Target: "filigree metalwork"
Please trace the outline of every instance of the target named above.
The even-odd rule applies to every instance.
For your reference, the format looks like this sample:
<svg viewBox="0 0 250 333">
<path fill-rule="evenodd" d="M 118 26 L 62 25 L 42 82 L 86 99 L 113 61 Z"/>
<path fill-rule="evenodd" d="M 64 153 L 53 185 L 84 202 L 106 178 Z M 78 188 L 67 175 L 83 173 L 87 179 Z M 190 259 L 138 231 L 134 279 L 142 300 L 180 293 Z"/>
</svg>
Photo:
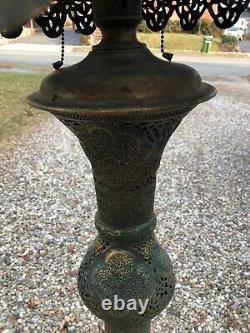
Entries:
<svg viewBox="0 0 250 333">
<path fill-rule="evenodd" d="M 199 0 L 195 1 L 191 0 L 142 0 L 142 11 L 143 17 L 147 23 L 148 27 L 153 31 L 159 31 L 163 30 L 174 13 L 174 12 L 179 16 L 181 27 L 185 30 L 191 30 L 196 26 L 199 20 L 206 10 L 209 12 L 215 23 L 219 28 L 224 29 L 234 25 L 237 21 L 242 13 L 249 4 L 249 0 Z M 51 6 L 35 21 L 40 25 L 47 36 L 52 38 L 59 37 L 62 33 L 67 17 L 69 17 L 75 25 L 78 31 L 85 35 L 89 35 L 94 32 L 95 28 L 93 21 L 93 17 L 92 0 L 54 0 Z"/>
<path fill-rule="evenodd" d="M 182 119 L 191 110 L 181 109 L 174 118 L 166 114 L 162 115 L 162 119 L 158 119 L 157 115 L 152 115 L 152 119 L 134 119 L 123 121 L 118 121 L 118 117 L 115 117 L 113 122 L 111 117 L 107 120 L 93 120 L 83 117 L 77 120 L 70 115 L 54 113 L 58 119 L 64 123 L 79 139 L 85 153 L 90 160 L 94 171 L 94 179 L 96 187 L 98 207 L 98 211 L 101 218 L 117 227 L 117 224 L 126 225 L 130 227 L 134 226 L 137 219 L 143 222 L 150 220 L 152 217 L 152 213 L 156 180 L 156 173 L 160 163 L 160 158 L 166 144 L 172 134 L 179 125 Z"/>
<path fill-rule="evenodd" d="M 67 17 L 69 17 L 75 25 L 76 29 L 81 33 L 85 35 L 89 35 L 93 33 L 96 29 L 93 21 L 93 17 L 92 0 L 54 0 L 52 4 L 41 16 L 36 19 L 37 24 L 42 27 L 43 31 L 48 37 L 53 38 L 59 37 L 62 34 Z"/>
<path fill-rule="evenodd" d="M 153 232 L 149 237 L 141 242 L 136 246 L 129 244 L 123 248 L 117 247 L 117 244 L 108 243 L 99 235 L 90 248 L 81 265 L 78 277 L 78 284 L 79 292 L 86 305 L 94 314 L 108 322 L 113 320 L 113 325 L 118 322 L 123 327 L 128 323 L 135 325 L 143 323 L 147 323 L 163 310 L 171 300 L 173 296 L 175 285 L 175 278 L 172 265 L 169 257 L 159 244 Z M 132 297 L 136 299 L 150 300 L 149 301 L 146 311 L 143 315 L 138 313 L 138 311 L 130 311 L 126 310 L 120 311 L 111 310 L 107 312 L 102 307 L 102 299 L 112 299 L 114 294 L 117 295 L 127 302 Z M 148 332 L 148 329 L 141 328 L 139 332 L 144 333 Z M 128 329 L 122 332 L 133 332 Z M 112 332 L 121 332 L 118 328 L 117 331 L 112 330 Z"/>
<path fill-rule="evenodd" d="M 213 5 L 208 6 L 208 9 L 210 14 L 214 20 L 215 24 L 219 27 L 223 29 L 223 28 L 227 28 L 234 25 L 238 20 L 243 11 L 246 9 L 249 4 L 249 0 L 221 0 L 219 1 L 212 1 L 212 5 L 214 2 L 217 5 Z"/>
<path fill-rule="evenodd" d="M 175 285 L 175 278 L 171 261 L 168 255 L 158 242 L 153 231 L 156 225 L 156 219 L 153 209 L 154 196 L 156 184 L 156 175 L 164 148 L 170 137 L 186 115 L 192 110 L 183 108 L 174 117 L 166 112 L 160 116 L 150 111 L 151 118 L 148 119 L 140 113 L 135 118 L 123 117 L 120 121 L 118 116 L 107 115 L 107 119 L 86 116 L 78 114 L 78 119 L 71 113 L 52 112 L 61 121 L 77 136 L 84 151 L 92 165 L 98 205 L 98 211 L 94 220 L 99 234 L 89 249 L 81 265 L 78 278 L 78 288 L 85 305 L 97 316 L 105 321 L 106 333 L 120 332 L 129 333 L 149 333 L 150 321 L 164 309 L 173 297 Z M 116 295 L 126 302 L 132 299 L 148 300 L 148 305 L 143 315 L 136 309 L 117 311 L 113 308 L 108 311 L 101 306 L 104 299 L 112 299 Z"/>
<path fill-rule="evenodd" d="M 215 23 L 219 28 L 224 29 L 233 26 L 237 21 L 242 13 L 247 7 L 249 3 L 249 0 L 199 0 L 195 1 L 191 0 L 142 0 L 143 16 L 146 21 L 149 28 L 153 31 L 160 31 L 164 29 L 169 20 L 175 11 L 178 16 L 183 30 L 191 30 L 196 26 L 199 20 L 206 10 L 209 12 Z"/>
<path fill-rule="evenodd" d="M 183 107 L 174 111 L 167 109 L 158 113 L 153 110 L 146 114 L 139 112 L 124 115 L 108 114 L 99 114 L 64 111 L 51 111 L 57 118 L 77 136 L 84 151 L 92 164 L 98 207 L 95 224 L 99 234 L 89 249 L 80 267 L 78 278 L 78 287 L 80 295 L 87 307 L 99 318 L 105 320 L 105 333 L 150 333 L 150 321 L 168 305 L 173 296 L 176 282 L 171 261 L 165 250 L 160 246 L 154 233 L 156 222 L 156 217 L 154 213 L 154 198 L 156 183 L 156 175 L 164 148 L 171 136 L 184 118 L 192 109 Z M 125 309 L 118 311 L 112 307 L 109 311 L 103 309 L 102 302 L 106 299 L 113 299 L 114 295 L 127 302 L 132 299 L 141 299 L 144 303 L 147 299 L 148 304 L 143 314 L 136 309 L 131 310 Z"/>
</svg>

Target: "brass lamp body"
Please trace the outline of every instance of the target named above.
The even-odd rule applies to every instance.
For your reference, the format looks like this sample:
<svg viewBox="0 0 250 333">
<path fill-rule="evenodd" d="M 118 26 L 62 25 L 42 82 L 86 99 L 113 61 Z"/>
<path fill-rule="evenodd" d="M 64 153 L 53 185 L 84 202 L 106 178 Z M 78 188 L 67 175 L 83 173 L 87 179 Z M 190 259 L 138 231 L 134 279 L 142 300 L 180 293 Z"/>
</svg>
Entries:
<svg viewBox="0 0 250 333">
<path fill-rule="evenodd" d="M 197 105 L 215 96 L 216 92 L 213 86 L 202 82 L 201 78 L 195 70 L 185 65 L 166 62 L 156 57 L 142 44 L 136 40 L 136 28 L 141 19 L 141 0 L 116 1 L 112 0 L 93 0 L 94 23 L 101 29 L 103 37 L 102 42 L 80 63 L 57 71 L 44 80 L 39 92 L 29 97 L 29 102 L 34 106 L 51 112 L 75 134 L 92 165 L 98 205 L 95 222 L 98 232 L 98 236 L 86 254 L 79 271 L 78 286 L 81 297 L 92 313 L 105 321 L 106 333 L 149 333 L 151 320 L 165 308 L 172 298 L 175 285 L 175 279 L 170 258 L 159 244 L 154 233 L 156 218 L 154 211 L 154 201 L 157 172 L 165 145 L 184 117 Z M 138 310 L 104 310 L 102 302 L 106 299 L 113 300 L 115 295 L 126 302 L 131 299 L 149 301 L 145 313 L 140 314 Z"/>
</svg>

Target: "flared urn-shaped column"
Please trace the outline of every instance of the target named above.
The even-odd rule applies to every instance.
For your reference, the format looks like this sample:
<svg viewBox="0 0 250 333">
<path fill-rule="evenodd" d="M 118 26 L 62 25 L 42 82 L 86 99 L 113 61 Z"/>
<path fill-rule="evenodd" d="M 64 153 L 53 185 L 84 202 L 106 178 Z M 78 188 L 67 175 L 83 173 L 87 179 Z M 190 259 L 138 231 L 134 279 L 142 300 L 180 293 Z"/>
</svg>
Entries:
<svg viewBox="0 0 250 333">
<path fill-rule="evenodd" d="M 99 317 L 106 321 L 107 332 L 149 332 L 150 320 L 164 309 L 173 296 L 175 281 L 171 261 L 158 243 L 153 232 L 156 224 L 156 218 L 153 210 L 156 178 L 156 173 L 159 166 L 162 153 L 168 139 L 180 122 L 180 117 L 173 118 L 160 114 L 141 118 L 138 113 L 138 116 L 124 117 L 109 116 L 87 121 L 79 121 L 79 126 L 72 125 L 71 129 L 77 135 L 86 154 L 92 163 L 98 204 L 98 210 L 95 220 L 99 235 L 87 255 L 81 266 L 78 285 L 81 296 L 90 309 Z M 148 306 L 142 314 L 138 302 L 136 310 L 127 309 L 120 311 L 114 308 L 107 310 L 103 308 L 103 300 L 114 300 L 115 295 L 133 307 L 132 300 L 140 300 Z"/>
<path fill-rule="evenodd" d="M 190 67 L 180 64 L 166 62 L 156 57 L 142 44 L 136 40 L 136 28 L 141 19 L 141 0 L 93 0 L 95 23 L 102 30 L 103 39 L 83 61 L 75 65 L 55 72 L 42 82 L 40 91 L 29 97 L 29 101 L 32 105 L 49 111 L 65 124 L 79 139 L 81 145 L 92 165 L 96 190 L 98 206 L 95 222 L 98 235 L 83 261 L 80 269 L 78 283 L 80 295 L 90 310 L 97 316 L 105 321 L 106 333 L 150 333 L 150 321 L 164 309 L 170 301 L 174 293 L 175 279 L 171 262 L 167 254 L 158 243 L 154 234 L 156 219 L 154 212 L 154 200 L 157 171 L 165 145 L 184 117 L 198 104 L 215 96 L 215 89 L 210 85 L 203 83 L 198 73 Z"/>
</svg>

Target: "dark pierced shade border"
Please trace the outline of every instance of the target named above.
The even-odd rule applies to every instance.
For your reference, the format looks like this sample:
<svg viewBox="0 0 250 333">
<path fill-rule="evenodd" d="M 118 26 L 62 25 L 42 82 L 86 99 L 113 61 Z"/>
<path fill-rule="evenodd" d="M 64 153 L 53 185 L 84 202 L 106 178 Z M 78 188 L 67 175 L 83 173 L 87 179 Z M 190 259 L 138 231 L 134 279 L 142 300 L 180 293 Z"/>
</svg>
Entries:
<svg viewBox="0 0 250 333">
<path fill-rule="evenodd" d="M 215 23 L 219 28 L 224 29 L 231 27 L 237 22 L 241 14 L 247 7 L 250 0 L 223 0 L 221 1 L 215 0 L 142 0 L 142 15 L 151 31 L 159 31 L 163 30 L 174 13 L 178 15 L 183 30 L 190 30 L 194 28 L 203 14 L 207 9 Z M 69 17 L 75 25 L 76 29 L 81 33 L 85 35 L 89 35 L 93 33 L 96 27 L 93 22 L 93 17 L 92 0 L 54 0 L 48 8 L 48 10 L 35 20 L 49 38 L 54 38 L 58 37 L 62 34 L 67 17 Z M 117 0 L 118 3 L 122 0 Z"/>
<path fill-rule="evenodd" d="M 248 7 L 249 0 L 197 0 L 175 0 L 177 1 L 169 0 L 142 0 L 143 16 L 149 28 L 153 31 L 159 31 L 164 29 L 172 15 L 176 12 L 180 20 L 181 27 L 185 30 L 190 30 L 194 28 L 203 14 L 207 10 L 217 26 L 222 29 L 228 28 L 234 25 L 238 20 L 243 11 Z"/>
</svg>

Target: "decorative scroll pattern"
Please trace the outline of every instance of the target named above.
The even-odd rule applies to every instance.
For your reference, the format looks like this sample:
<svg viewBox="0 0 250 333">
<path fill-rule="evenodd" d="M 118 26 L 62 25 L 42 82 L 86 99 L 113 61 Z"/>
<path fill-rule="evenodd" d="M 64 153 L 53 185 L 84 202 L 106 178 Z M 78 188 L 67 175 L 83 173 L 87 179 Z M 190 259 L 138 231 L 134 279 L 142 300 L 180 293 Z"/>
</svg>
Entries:
<svg viewBox="0 0 250 333">
<path fill-rule="evenodd" d="M 146 21 L 149 28 L 153 31 L 162 31 L 175 11 L 178 16 L 183 30 L 190 30 L 194 28 L 205 11 L 209 12 L 215 23 L 219 28 L 224 29 L 234 25 L 237 21 L 242 13 L 247 7 L 250 0 L 163 0 L 142 0 L 142 10 L 143 16 Z M 93 21 L 93 17 L 92 0 L 54 0 L 51 6 L 35 21 L 42 27 L 44 32 L 47 36 L 52 38 L 59 37 L 62 33 L 67 16 L 73 21 L 78 31 L 85 35 L 88 35 L 94 32 L 95 28 Z"/>
<path fill-rule="evenodd" d="M 164 29 L 168 21 L 175 11 L 180 19 L 180 23 L 184 31 L 185 30 L 190 30 L 194 28 L 205 11 L 208 10 L 215 23 L 219 28 L 224 29 L 231 27 L 236 23 L 242 13 L 247 7 L 249 3 L 249 0 L 175 0 L 142 0 L 143 16 L 146 21 L 149 28 L 153 31 L 160 31 Z"/>
<path fill-rule="evenodd" d="M 246 9 L 249 4 L 249 0 L 224 0 L 220 1 L 212 1 L 212 3 L 217 3 L 217 6 L 209 6 L 208 9 L 217 26 L 223 29 L 224 29 L 233 25 L 237 22 L 242 12 Z"/>
<path fill-rule="evenodd" d="M 85 35 L 90 35 L 95 31 L 95 27 L 93 21 L 92 0 L 54 0 L 49 8 L 41 16 L 36 19 L 37 24 L 42 27 L 43 31 L 48 37 L 53 38 L 59 37 L 62 34 L 67 17 L 68 16 L 72 21 L 75 25 L 78 31 Z"/>
<path fill-rule="evenodd" d="M 173 13 L 175 8 L 172 4 L 173 0 L 156 0 L 158 1 L 150 0 L 143 0 L 142 2 L 143 16 L 146 21 L 149 28 L 153 31 L 158 31 L 163 30 Z"/>
<path fill-rule="evenodd" d="M 145 240 L 136 244 L 125 244 L 109 243 L 99 235 L 91 246 L 80 267 L 78 278 L 78 287 L 80 295 L 87 307 L 98 317 L 105 320 L 119 321 L 120 325 L 129 321 L 136 323 L 141 320 L 151 320 L 163 310 L 171 300 L 173 296 L 175 287 L 175 278 L 172 265 L 168 255 L 159 244 L 153 233 Z M 102 306 L 103 299 L 113 299 L 115 294 L 127 302 L 131 297 L 144 300 L 149 299 L 149 302 L 146 311 L 143 315 L 139 314 L 137 310 L 132 311 L 130 310 L 116 311 L 112 309 L 105 311 Z"/>
<path fill-rule="evenodd" d="M 188 111 L 185 107 L 176 112 L 175 116 L 168 115 L 168 112 L 160 114 L 161 118 L 154 112 L 150 112 L 151 119 L 147 119 L 142 112 L 135 112 L 134 119 L 130 119 L 127 116 L 121 120 L 116 116 L 107 115 L 105 120 L 99 119 L 94 116 L 91 121 L 91 114 L 86 116 L 78 114 L 80 119 L 75 119 L 74 113 L 63 114 L 60 112 L 54 112 L 54 115 L 77 136 L 86 155 L 89 159 L 93 168 L 94 178 L 98 208 L 98 212 L 100 219 L 108 220 L 111 224 L 114 220 L 117 228 L 118 223 L 129 227 L 134 226 L 135 221 L 140 221 L 144 223 L 152 218 L 153 205 L 156 181 L 156 174 L 159 167 L 162 153 L 169 139 L 181 122 L 184 117 L 191 111 L 191 106 Z"/>
</svg>

